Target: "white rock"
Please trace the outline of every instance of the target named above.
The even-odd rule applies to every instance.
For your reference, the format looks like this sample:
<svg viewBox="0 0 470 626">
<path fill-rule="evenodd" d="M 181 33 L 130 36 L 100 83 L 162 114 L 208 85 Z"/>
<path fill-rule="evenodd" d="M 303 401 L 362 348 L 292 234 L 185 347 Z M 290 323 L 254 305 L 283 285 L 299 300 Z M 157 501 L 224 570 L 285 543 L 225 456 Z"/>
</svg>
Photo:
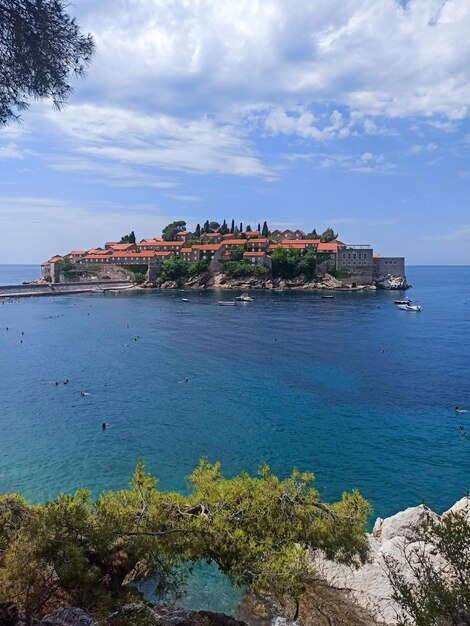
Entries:
<svg viewBox="0 0 470 626">
<path fill-rule="evenodd" d="M 381 525 L 381 536 L 382 542 L 400 536 L 407 538 L 412 536 L 417 527 L 427 523 L 431 518 L 438 522 L 439 517 L 427 507 L 423 505 L 408 508 L 384 520 Z"/>
<path fill-rule="evenodd" d="M 458 514 L 463 513 L 466 519 L 470 522 L 470 496 L 467 495 L 457 502 L 447 511 L 442 514 L 442 518 L 443 518 L 451 514 Z"/>
</svg>

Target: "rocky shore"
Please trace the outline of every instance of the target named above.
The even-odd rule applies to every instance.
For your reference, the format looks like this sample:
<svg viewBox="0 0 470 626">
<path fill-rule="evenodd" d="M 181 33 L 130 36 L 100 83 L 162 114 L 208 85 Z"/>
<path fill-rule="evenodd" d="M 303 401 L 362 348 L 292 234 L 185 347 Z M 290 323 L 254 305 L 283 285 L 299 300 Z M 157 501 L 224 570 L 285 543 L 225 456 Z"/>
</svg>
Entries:
<svg viewBox="0 0 470 626">
<path fill-rule="evenodd" d="M 266 290 L 319 290 L 370 291 L 378 289 L 405 289 L 410 287 L 404 278 L 389 275 L 381 276 L 375 284 L 369 285 L 358 285 L 353 287 L 327 273 L 312 280 L 302 276 L 291 279 L 253 278 L 228 278 L 223 273 L 213 274 L 208 272 L 193 278 L 170 281 L 163 281 L 159 279 L 153 282 L 146 282 L 140 287 L 147 288 L 176 289 L 181 288 L 206 289 L 247 290 L 253 289 Z"/>
<path fill-rule="evenodd" d="M 397 626 L 399 608 L 392 598 L 392 590 L 386 571 L 385 559 L 390 555 L 398 562 L 405 576 L 411 572 L 405 548 L 415 545 L 415 533 L 417 529 L 428 524 L 431 519 L 439 525 L 450 515 L 463 515 L 470 522 L 470 496 L 465 496 L 440 516 L 424 505 L 408 508 L 386 519 L 377 518 L 371 533 L 367 535 L 370 551 L 369 562 L 359 567 L 342 565 L 327 559 L 319 552 L 309 555 L 315 565 L 315 576 L 306 581 L 305 590 L 298 603 L 281 609 L 271 598 L 259 598 L 247 595 L 237 611 L 235 618 L 219 613 L 203 611 L 188 611 L 166 603 L 153 606 L 142 604 L 131 604 L 97 621 L 87 612 L 78 608 L 61 608 L 39 619 L 19 611 L 13 603 L 0 604 L 0 625 L 5 626 L 246 626 L 267 626 L 293 623 L 300 626 Z M 425 545 L 426 549 L 439 566 L 445 565 L 433 551 L 433 546 Z M 285 617 L 279 618 L 281 612 Z"/>
</svg>

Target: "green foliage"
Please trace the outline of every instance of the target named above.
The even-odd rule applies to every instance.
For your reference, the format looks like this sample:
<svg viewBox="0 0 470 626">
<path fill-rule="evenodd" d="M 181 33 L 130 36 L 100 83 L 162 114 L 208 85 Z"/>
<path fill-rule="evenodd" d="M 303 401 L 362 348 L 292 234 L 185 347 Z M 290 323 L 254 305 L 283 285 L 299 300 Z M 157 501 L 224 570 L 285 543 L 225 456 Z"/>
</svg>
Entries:
<svg viewBox="0 0 470 626">
<path fill-rule="evenodd" d="M 134 281 L 138 284 L 145 282 L 147 275 L 148 268 L 146 264 L 140 264 L 136 265 L 128 264 L 126 265 L 122 265 L 123 268 L 133 273 L 134 275 Z"/>
<path fill-rule="evenodd" d="M 228 250 L 230 253 L 230 261 L 242 261 L 243 259 L 244 252 L 244 248 L 238 247 L 229 247 Z"/>
<path fill-rule="evenodd" d="M 201 228 L 199 222 L 196 226 L 194 233 L 195 238 L 198 239 L 200 238 L 201 234 Z"/>
<path fill-rule="evenodd" d="M 62 108 L 73 90 L 69 83 L 70 75 L 83 76 L 94 51 L 94 45 L 91 35 L 82 35 L 76 21 L 67 12 L 69 4 L 62 0 L 42 0 L 41 2 L 28 0 L 0 0 L 0 126 L 19 118 L 18 113 L 28 108 L 28 99 L 51 99 L 57 109 Z"/>
<path fill-rule="evenodd" d="M 252 232 L 252 230 L 251 225 L 247 225 L 245 231 L 246 232 Z"/>
<path fill-rule="evenodd" d="M 232 220 L 230 230 L 230 231 L 233 235 L 235 228 L 235 222 L 233 218 Z"/>
<path fill-rule="evenodd" d="M 186 230 L 186 222 L 182 220 L 178 221 L 175 221 L 167 225 L 162 231 L 162 237 L 164 241 L 176 241 L 176 236 L 178 232 Z"/>
<path fill-rule="evenodd" d="M 331 268 L 327 271 L 335 278 L 340 279 L 345 279 L 351 276 L 351 272 L 345 269 L 341 269 Z"/>
<path fill-rule="evenodd" d="M 316 229 L 313 229 L 312 231 L 306 234 L 306 239 L 320 239 L 320 237 L 317 233 Z"/>
<path fill-rule="evenodd" d="M 308 279 L 312 279 L 315 275 L 317 260 L 316 252 L 314 248 L 309 248 L 297 263 L 297 269 L 299 273 L 304 275 Z"/>
<path fill-rule="evenodd" d="M 363 562 L 368 554 L 364 529 L 369 506 L 357 492 L 345 494 L 339 502 L 329 505 L 320 502 L 318 492 L 312 487 L 313 475 L 295 470 L 289 478 L 282 480 L 271 474 L 267 466 L 261 467 L 257 478 L 244 473 L 229 480 L 222 476 L 220 465 L 203 460 L 189 477 L 190 492 L 187 496 L 158 490 L 156 480 L 145 473 L 142 462 L 137 464 L 129 489 L 101 494 L 97 500 L 92 499 L 88 491 L 80 490 L 72 495 L 59 495 L 55 501 L 37 506 L 28 505 L 19 495 L 0 496 L 0 601 L 9 600 L 34 613 L 62 604 L 84 607 L 99 614 L 139 598 L 140 592 L 128 582 L 153 579 L 158 581 L 158 592 L 168 589 L 176 593 L 182 582 L 181 576 L 194 563 L 200 561 L 214 562 L 236 585 L 247 587 L 252 591 L 268 591 L 278 598 L 296 598 L 302 589 L 303 577 L 313 569 L 305 554 L 308 547 L 323 549 L 327 556 L 346 563 Z"/>
<path fill-rule="evenodd" d="M 188 266 L 182 259 L 178 258 L 170 258 L 170 259 L 163 261 L 160 275 L 163 280 L 177 280 L 186 276 L 188 271 Z"/>
<path fill-rule="evenodd" d="M 386 563 L 389 577 L 393 590 L 393 597 L 402 608 L 402 613 L 398 621 L 399 626 L 462 626 L 470 624 L 470 522 L 464 513 L 447 515 L 440 521 L 435 521 L 430 517 L 428 524 L 416 530 L 408 544 L 403 546 L 403 554 L 409 570 L 405 572 L 402 564 L 389 555 L 386 559 Z"/>
<path fill-rule="evenodd" d="M 135 244 L 136 242 L 136 237 L 134 231 L 131 231 L 131 233 L 122 237 L 119 243 L 128 243 Z"/>
<path fill-rule="evenodd" d="M 135 271 L 134 276 L 135 281 L 137 284 L 141 284 L 145 282 L 147 278 L 147 277 L 146 273 L 136 272 Z"/>
<path fill-rule="evenodd" d="M 269 231 L 268 226 L 266 221 L 264 221 L 261 233 L 261 236 L 264 238 L 268 238 L 269 236 Z"/>
<path fill-rule="evenodd" d="M 52 282 L 52 277 L 48 275 L 49 276 L 45 276 L 44 279 L 47 282 Z"/>
<path fill-rule="evenodd" d="M 322 242 L 328 242 L 336 239 L 337 237 L 337 233 L 334 233 L 333 229 L 332 228 L 328 228 L 321 234 L 320 238 Z"/>
<path fill-rule="evenodd" d="M 223 270 L 225 275 L 230 278 L 253 277 L 259 277 L 267 275 L 267 268 L 263 266 L 253 264 L 247 261 L 241 260 L 243 261 L 225 261 L 223 265 Z"/>
<path fill-rule="evenodd" d="M 301 257 L 300 251 L 296 249 L 285 249 L 278 246 L 271 255 L 272 265 L 272 277 L 288 279 L 296 277 L 300 274 L 298 267 Z"/>
<path fill-rule="evenodd" d="M 210 262 L 208 259 L 203 258 L 192 264 L 188 268 L 188 274 L 191 278 L 207 272 L 209 268 Z"/>
<path fill-rule="evenodd" d="M 220 224 L 216 221 L 211 221 L 209 224 L 209 231 L 205 231 L 208 232 L 213 232 L 217 231 L 220 227 Z"/>
</svg>

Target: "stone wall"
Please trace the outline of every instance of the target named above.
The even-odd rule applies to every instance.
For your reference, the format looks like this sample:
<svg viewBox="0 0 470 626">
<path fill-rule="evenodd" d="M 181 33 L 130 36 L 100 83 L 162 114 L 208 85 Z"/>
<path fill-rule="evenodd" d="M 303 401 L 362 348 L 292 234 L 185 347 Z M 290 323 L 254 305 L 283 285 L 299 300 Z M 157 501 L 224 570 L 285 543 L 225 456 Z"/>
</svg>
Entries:
<svg viewBox="0 0 470 626">
<path fill-rule="evenodd" d="M 378 277 L 382 275 L 390 275 L 405 278 L 405 261 L 404 257 L 376 257 L 373 259 L 374 277 Z"/>
</svg>

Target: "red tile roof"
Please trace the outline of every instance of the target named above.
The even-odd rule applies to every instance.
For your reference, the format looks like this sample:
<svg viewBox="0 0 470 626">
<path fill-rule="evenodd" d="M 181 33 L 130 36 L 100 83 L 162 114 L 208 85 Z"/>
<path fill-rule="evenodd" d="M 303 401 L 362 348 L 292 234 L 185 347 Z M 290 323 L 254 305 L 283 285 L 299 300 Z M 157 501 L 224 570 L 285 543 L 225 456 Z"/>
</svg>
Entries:
<svg viewBox="0 0 470 626">
<path fill-rule="evenodd" d="M 221 236 L 221 234 L 217 232 L 215 233 L 203 233 L 202 237 L 207 237 L 212 238 Z"/>
<path fill-rule="evenodd" d="M 242 234 L 248 237 L 254 238 L 252 237 L 258 237 L 261 235 L 261 231 L 242 231 Z"/>
<path fill-rule="evenodd" d="M 86 254 L 86 251 L 70 251 L 67 256 L 76 255 L 82 255 Z"/>
<path fill-rule="evenodd" d="M 325 243 L 321 242 L 318 244 L 317 251 L 320 252 L 336 252 L 339 246 L 344 244 L 340 244 L 336 242 L 331 242 Z"/>
<path fill-rule="evenodd" d="M 182 236 L 191 234 L 191 232 L 189 231 L 181 231 L 177 233 L 177 235 L 181 235 Z"/>
<path fill-rule="evenodd" d="M 248 242 L 247 241 L 246 239 L 228 239 L 224 241 L 225 246 L 226 245 L 243 245 Z"/>
<path fill-rule="evenodd" d="M 244 252 L 243 256 L 265 256 L 265 252 L 252 252 L 246 251 L 248 252 Z"/>
<path fill-rule="evenodd" d="M 233 237 L 233 233 L 227 233 L 223 235 L 223 238 L 229 238 Z"/>
<path fill-rule="evenodd" d="M 215 250 L 219 250 L 222 246 L 224 244 L 204 244 L 200 245 L 196 245 L 191 249 L 200 250 L 208 250 L 212 251 Z"/>
<path fill-rule="evenodd" d="M 53 263 L 58 261 L 63 260 L 63 257 L 59 255 L 54 255 L 54 256 L 50 258 L 47 262 L 48 263 Z"/>
<path fill-rule="evenodd" d="M 183 253 L 190 253 L 192 249 L 193 248 L 181 248 L 180 252 Z"/>
<path fill-rule="evenodd" d="M 267 243 L 268 243 L 270 239 L 266 238 L 256 238 L 255 239 L 251 239 L 247 242 L 250 244 Z"/>
</svg>

